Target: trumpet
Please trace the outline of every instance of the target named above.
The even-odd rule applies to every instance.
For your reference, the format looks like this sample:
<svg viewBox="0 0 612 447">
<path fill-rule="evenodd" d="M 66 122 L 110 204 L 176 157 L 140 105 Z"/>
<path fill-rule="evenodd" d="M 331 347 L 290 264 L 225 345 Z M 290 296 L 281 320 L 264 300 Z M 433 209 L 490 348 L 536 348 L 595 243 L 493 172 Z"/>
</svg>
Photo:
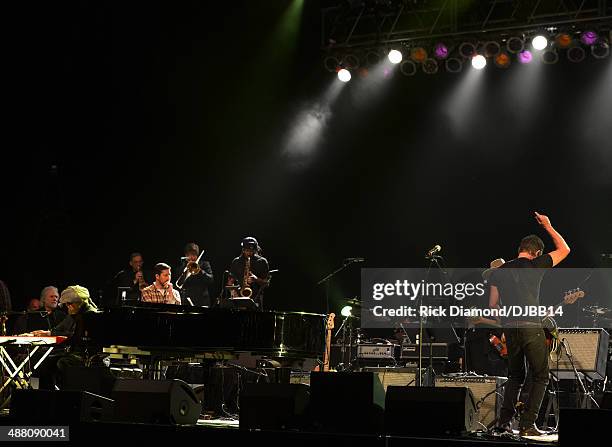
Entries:
<svg viewBox="0 0 612 447">
<path fill-rule="evenodd" d="M 183 271 L 175 283 L 175 287 L 178 289 L 182 289 L 187 279 L 192 275 L 198 274 L 201 272 L 201 268 L 199 262 L 201 258 L 204 253 L 203 250 L 195 261 L 191 261 L 187 263 Z M 180 284 L 181 278 L 184 278 Z"/>
</svg>

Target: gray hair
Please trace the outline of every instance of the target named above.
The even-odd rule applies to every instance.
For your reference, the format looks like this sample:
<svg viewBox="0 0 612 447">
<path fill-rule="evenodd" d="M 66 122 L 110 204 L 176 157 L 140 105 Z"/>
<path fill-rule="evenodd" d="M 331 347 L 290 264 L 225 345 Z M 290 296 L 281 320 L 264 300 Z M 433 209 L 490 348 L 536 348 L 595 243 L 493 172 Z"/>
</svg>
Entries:
<svg viewBox="0 0 612 447">
<path fill-rule="evenodd" d="M 41 292 L 40 297 L 41 301 L 43 301 L 48 291 L 53 290 L 59 295 L 59 291 L 57 287 L 53 286 L 48 286 L 44 288 L 43 288 Z"/>
</svg>

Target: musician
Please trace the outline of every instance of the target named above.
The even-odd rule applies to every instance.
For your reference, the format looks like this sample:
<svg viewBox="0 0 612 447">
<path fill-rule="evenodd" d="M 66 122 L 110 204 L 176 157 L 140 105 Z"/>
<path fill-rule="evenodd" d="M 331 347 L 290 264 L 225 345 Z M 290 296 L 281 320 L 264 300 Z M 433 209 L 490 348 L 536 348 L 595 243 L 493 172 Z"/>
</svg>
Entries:
<svg viewBox="0 0 612 447">
<path fill-rule="evenodd" d="M 495 336 L 500 342 L 502 338 L 502 331 L 499 322 L 494 319 L 480 316 L 478 317 L 468 318 L 468 327 L 465 333 L 465 356 L 466 372 L 474 372 L 481 375 L 502 376 L 507 376 L 507 363 L 501 352 L 492 344 L 491 337 Z M 484 309 L 488 308 L 489 302 L 489 298 L 486 294 L 481 297 L 477 295 L 468 298 L 466 301 L 471 308 Z M 490 262 L 490 268 L 484 271 L 480 278 L 474 278 L 474 282 L 485 280 L 486 283 L 495 269 L 506 263 L 503 259 L 499 258 Z"/>
<path fill-rule="evenodd" d="M 200 249 L 197 244 L 190 242 L 185 246 L 184 253 L 185 256 L 177 270 L 181 275 L 176 282 L 177 285 L 181 285 L 180 293 L 183 304 L 188 304 L 188 297 L 195 306 L 210 306 L 210 299 L 208 287 L 214 280 L 210 262 L 200 258 L 198 263 L 200 270 L 196 273 L 191 274 L 185 279 L 188 273 L 185 269 L 189 263 L 196 262 L 200 254 Z"/>
<path fill-rule="evenodd" d="M 148 271 L 144 271 L 144 261 L 141 253 L 135 252 L 130 254 L 129 266 L 128 268 L 119 272 L 115 278 L 115 287 L 123 287 L 130 288 L 126 295 L 126 300 L 140 300 L 141 296 L 141 290 L 149 285 L 153 282 L 152 274 Z"/>
<path fill-rule="evenodd" d="M 269 268 L 268 261 L 260 255 L 262 251 L 257 241 L 254 237 L 245 237 L 241 243 L 242 254 L 235 258 L 231 264 L 228 285 L 240 285 L 241 289 L 244 288 L 245 276 L 245 267 L 248 257 L 250 264 L 250 268 L 246 278 L 247 285 L 252 289 L 252 293 L 251 297 L 261 310 L 263 302 L 263 290 L 269 283 Z M 241 294 L 239 290 L 238 295 Z"/>
<path fill-rule="evenodd" d="M 40 296 L 40 300 L 36 299 L 42 305 L 42 309 L 38 308 L 34 310 L 28 309 L 28 313 L 19 317 L 15 322 L 13 329 L 13 333 L 18 334 L 39 330 L 48 331 L 60 324 L 66 318 L 66 314 L 58 308 L 59 298 L 59 293 L 57 288 L 53 286 L 48 286 L 42 289 Z"/>
<path fill-rule="evenodd" d="M 97 307 L 90 297 L 88 289 L 78 285 L 74 285 L 63 290 L 60 297 L 60 303 L 68 308 L 68 314 L 60 323 L 49 331 L 43 330 L 31 332 L 32 336 L 65 336 L 70 338 L 61 346 L 66 347 L 66 351 L 51 354 L 41 365 L 39 370 L 40 384 L 40 389 L 53 389 L 56 384 L 61 386 L 66 368 L 76 366 L 83 366 L 86 355 L 86 347 L 84 340 L 86 335 L 84 321 L 88 313 L 97 312 Z"/>
<path fill-rule="evenodd" d="M 149 286 L 142 289 L 141 293 L 143 302 L 170 304 L 181 304 L 181 298 L 179 292 L 174 289 L 170 281 L 171 279 L 171 269 L 169 265 L 164 263 L 159 263 L 154 266 L 155 282 Z"/>
<path fill-rule="evenodd" d="M 507 342 L 508 354 L 509 379 L 505 386 L 504 399 L 496 432 L 508 432 L 511 428 L 511 421 L 514 416 L 519 392 L 526 377 L 525 360 L 531 373 L 531 377 L 527 384 L 529 394 L 519 421 L 520 436 L 537 436 L 543 433 L 534 425 L 545 393 L 549 377 L 548 358 L 548 351 L 545 334 L 540 317 L 522 316 L 504 319 L 503 324 Z M 569 254 L 570 248 L 563 238 L 552 226 L 548 217 L 535 212 L 535 219 L 549 235 L 553 241 L 555 250 L 543 255 L 544 243 L 537 235 L 529 235 L 522 239 L 518 249 L 518 257 L 506 263 L 490 275 L 490 307 L 499 308 L 500 304 L 504 306 L 538 306 L 540 286 L 545 269 L 556 266 Z"/>
</svg>

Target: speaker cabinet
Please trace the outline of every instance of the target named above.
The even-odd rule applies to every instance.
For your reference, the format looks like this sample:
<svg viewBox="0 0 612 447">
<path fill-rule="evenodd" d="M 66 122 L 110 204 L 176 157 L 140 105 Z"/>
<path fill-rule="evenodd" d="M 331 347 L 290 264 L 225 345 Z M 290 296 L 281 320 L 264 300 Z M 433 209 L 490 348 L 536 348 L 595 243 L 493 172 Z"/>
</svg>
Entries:
<svg viewBox="0 0 612 447">
<path fill-rule="evenodd" d="M 133 422 L 171 424 L 195 424 L 201 412 L 201 404 L 192 388 L 185 382 L 177 379 L 171 380 L 139 380 L 121 379 L 116 381 L 111 395 L 115 401 L 115 419 L 120 422 Z"/>
<path fill-rule="evenodd" d="M 304 428 L 306 423 L 306 412 L 310 399 L 309 386 L 302 384 L 254 383 L 245 385 L 240 395 L 240 412 L 239 423 L 241 429 L 295 429 Z"/>
<path fill-rule="evenodd" d="M 475 416 L 475 405 L 473 393 L 469 388 L 435 387 L 407 387 L 389 386 L 386 393 L 385 416 L 385 433 L 390 434 L 426 436 L 457 435 L 462 435 L 468 432 L 472 426 Z"/>
<path fill-rule="evenodd" d="M 332 432 L 355 433 L 379 433 L 383 431 L 384 390 L 377 374 L 370 372 L 337 373 L 331 372 L 312 372 L 310 377 L 311 395 L 311 405 L 310 412 L 312 416 L 313 429 Z"/>
<path fill-rule="evenodd" d="M 22 390 L 17 388 L 11 395 L 10 416 L 19 422 L 30 424 L 46 424 L 65 425 L 69 423 L 86 422 L 107 422 L 112 420 L 114 407 L 114 403 L 111 399 L 91 393 L 82 391 Z"/>
</svg>

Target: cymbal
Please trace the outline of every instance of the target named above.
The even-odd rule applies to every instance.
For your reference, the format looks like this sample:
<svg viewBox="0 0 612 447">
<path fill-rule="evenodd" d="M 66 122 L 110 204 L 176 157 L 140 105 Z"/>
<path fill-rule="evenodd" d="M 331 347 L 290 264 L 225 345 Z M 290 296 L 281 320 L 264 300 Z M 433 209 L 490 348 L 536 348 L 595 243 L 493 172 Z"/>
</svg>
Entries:
<svg viewBox="0 0 612 447">
<path fill-rule="evenodd" d="M 606 308 L 607 307 L 595 306 L 587 306 L 582 309 L 584 312 L 593 314 L 598 315 L 604 315 L 610 313 L 612 313 L 612 309 Z"/>
<path fill-rule="evenodd" d="M 361 301 L 359 298 L 355 297 L 347 300 L 346 303 L 353 306 L 361 306 Z"/>
</svg>

